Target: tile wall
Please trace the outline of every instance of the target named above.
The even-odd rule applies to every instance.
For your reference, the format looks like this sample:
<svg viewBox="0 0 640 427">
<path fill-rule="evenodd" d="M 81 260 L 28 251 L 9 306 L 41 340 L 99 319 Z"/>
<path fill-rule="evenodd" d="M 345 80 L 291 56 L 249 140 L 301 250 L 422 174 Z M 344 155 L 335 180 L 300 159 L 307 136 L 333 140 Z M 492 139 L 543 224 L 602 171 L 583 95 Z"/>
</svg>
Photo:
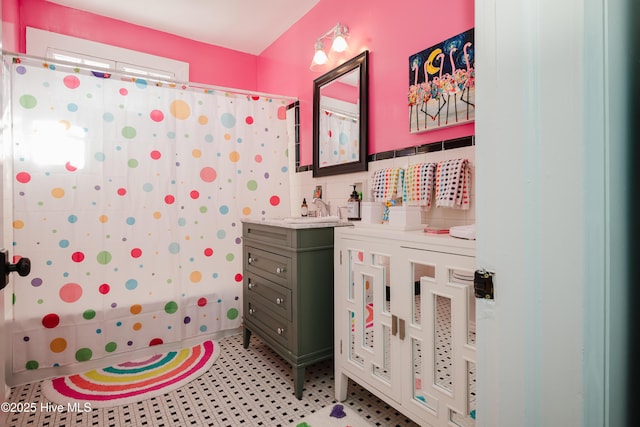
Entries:
<svg viewBox="0 0 640 427">
<path fill-rule="evenodd" d="M 436 208 L 434 204 L 429 211 L 423 211 L 423 223 L 433 227 L 444 228 L 459 225 L 475 224 L 475 145 L 463 147 L 372 161 L 368 165 L 368 171 L 364 172 L 317 178 L 313 178 L 311 170 L 300 172 L 295 172 L 295 167 L 291 168 L 291 216 L 300 216 L 300 206 L 304 197 L 308 201 L 310 211 L 316 208 L 311 203 L 316 186 L 321 184 L 323 192 L 323 200 L 330 205 L 331 215 L 337 215 L 339 206 L 346 206 L 353 184 L 358 184 L 358 188 L 362 189 L 364 201 L 371 201 L 370 194 L 370 185 L 373 174 L 376 170 L 392 167 L 396 168 L 423 162 L 437 162 L 450 159 L 463 158 L 468 159 L 471 170 L 471 205 L 469 210 L 463 210 L 448 208 Z"/>
</svg>

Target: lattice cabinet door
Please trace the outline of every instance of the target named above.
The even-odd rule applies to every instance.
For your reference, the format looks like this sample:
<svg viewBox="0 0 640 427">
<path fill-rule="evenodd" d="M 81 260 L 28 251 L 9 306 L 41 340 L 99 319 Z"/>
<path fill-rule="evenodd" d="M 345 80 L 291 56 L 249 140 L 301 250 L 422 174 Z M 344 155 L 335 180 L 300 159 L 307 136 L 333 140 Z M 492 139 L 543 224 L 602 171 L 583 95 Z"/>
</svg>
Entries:
<svg viewBox="0 0 640 427">
<path fill-rule="evenodd" d="M 475 244 L 448 237 L 435 237 L 409 232 L 397 232 L 356 229 L 336 231 L 335 252 L 335 338 L 336 400 L 346 400 L 349 377 L 421 425 L 436 427 L 454 426 L 475 427 L 476 361 L 475 338 L 475 301 L 473 293 L 473 277 L 475 269 Z"/>
<path fill-rule="evenodd" d="M 402 290 L 401 300 L 404 305 L 397 308 L 409 318 L 402 318 L 406 332 L 402 345 L 404 354 L 408 359 L 402 367 L 403 389 L 402 405 L 409 409 L 434 426 L 475 426 L 475 402 L 476 390 L 475 301 L 473 293 L 473 275 L 475 268 L 475 257 L 407 247 L 403 247 L 402 252 L 393 266 L 397 283 L 392 284 Z"/>
<path fill-rule="evenodd" d="M 336 347 L 336 359 L 344 370 L 352 372 L 371 386 L 389 396 L 400 399 L 400 349 L 393 344 L 397 332 L 393 307 L 393 301 L 390 297 L 391 260 L 394 256 L 386 244 L 344 239 L 340 242 L 336 242 L 337 254 L 336 259 L 340 258 L 338 269 L 342 286 L 335 286 L 336 310 L 341 319 L 336 318 L 336 335 L 341 341 Z M 346 381 L 340 381 L 340 375 L 336 372 L 336 395 L 346 397 Z"/>
</svg>

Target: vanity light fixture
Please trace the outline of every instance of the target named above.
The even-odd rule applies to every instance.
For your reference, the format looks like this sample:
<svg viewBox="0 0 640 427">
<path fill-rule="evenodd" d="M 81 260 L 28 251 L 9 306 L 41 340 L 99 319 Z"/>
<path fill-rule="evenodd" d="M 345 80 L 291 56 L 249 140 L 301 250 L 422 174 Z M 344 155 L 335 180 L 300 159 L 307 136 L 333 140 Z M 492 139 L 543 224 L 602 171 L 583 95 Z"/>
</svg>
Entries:
<svg viewBox="0 0 640 427">
<path fill-rule="evenodd" d="M 325 50 L 324 40 L 329 38 L 332 40 L 331 51 L 338 53 L 342 53 L 348 49 L 348 45 L 346 40 L 349 36 L 348 27 L 338 22 L 334 27 L 318 38 L 315 44 L 315 53 L 311 65 L 311 69 L 314 69 L 314 66 L 326 64 L 328 60 L 328 56 Z"/>
<path fill-rule="evenodd" d="M 315 49 L 315 53 L 312 61 L 312 65 L 314 64 L 321 65 L 325 64 L 328 60 L 328 57 L 324 50 L 324 42 L 320 39 L 316 41 Z"/>
<path fill-rule="evenodd" d="M 336 52 L 341 53 L 345 51 L 348 47 L 346 39 L 349 35 L 347 25 L 343 26 L 339 23 L 333 28 L 333 40 L 331 49 Z"/>
</svg>

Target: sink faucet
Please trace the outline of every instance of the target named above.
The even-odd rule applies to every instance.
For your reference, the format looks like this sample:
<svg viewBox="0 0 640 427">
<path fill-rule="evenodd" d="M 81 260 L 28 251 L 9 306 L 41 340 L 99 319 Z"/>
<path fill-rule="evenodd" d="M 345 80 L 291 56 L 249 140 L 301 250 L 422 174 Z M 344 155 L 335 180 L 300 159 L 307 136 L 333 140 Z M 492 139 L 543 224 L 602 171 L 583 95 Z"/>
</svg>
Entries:
<svg viewBox="0 0 640 427">
<path fill-rule="evenodd" d="M 329 216 L 329 212 L 330 210 L 329 205 L 325 203 L 322 199 L 318 198 L 313 198 L 312 203 L 319 206 L 318 215 L 320 217 L 322 217 Z"/>
</svg>

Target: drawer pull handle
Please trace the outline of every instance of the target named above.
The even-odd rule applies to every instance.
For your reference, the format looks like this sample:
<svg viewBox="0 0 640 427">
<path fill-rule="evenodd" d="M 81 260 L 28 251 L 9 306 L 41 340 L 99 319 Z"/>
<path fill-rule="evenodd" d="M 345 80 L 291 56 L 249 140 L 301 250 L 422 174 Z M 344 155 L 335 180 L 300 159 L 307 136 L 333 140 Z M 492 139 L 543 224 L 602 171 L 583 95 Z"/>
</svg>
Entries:
<svg viewBox="0 0 640 427">
<path fill-rule="evenodd" d="M 285 333 L 285 329 L 283 328 L 277 328 L 277 332 L 279 335 L 283 335 Z"/>
<path fill-rule="evenodd" d="M 396 315 L 392 315 L 392 335 L 395 336 L 397 335 L 398 331 L 398 327 L 397 322 L 398 324 L 398 318 Z"/>
<path fill-rule="evenodd" d="M 276 298 L 276 304 L 280 305 L 281 304 L 284 302 L 284 299 L 280 298 Z"/>
<path fill-rule="evenodd" d="M 255 315 L 256 310 L 254 308 L 250 308 L 249 310 L 249 314 L 253 315 L 254 313 Z"/>
<path fill-rule="evenodd" d="M 257 258 L 253 257 L 250 256 L 248 259 L 248 264 L 251 264 L 257 261 Z"/>
<path fill-rule="evenodd" d="M 276 269 L 276 273 L 280 274 L 286 272 L 286 268 L 282 267 L 277 267 Z"/>
</svg>

